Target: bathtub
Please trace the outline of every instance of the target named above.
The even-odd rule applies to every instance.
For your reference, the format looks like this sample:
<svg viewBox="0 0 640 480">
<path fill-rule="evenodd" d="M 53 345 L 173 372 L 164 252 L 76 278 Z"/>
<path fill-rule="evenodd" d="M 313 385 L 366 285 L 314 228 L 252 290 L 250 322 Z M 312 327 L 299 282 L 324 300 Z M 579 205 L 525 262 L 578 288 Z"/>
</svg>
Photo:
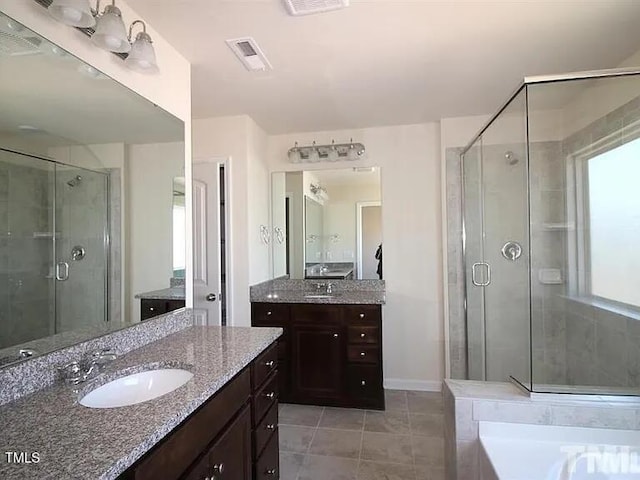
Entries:
<svg viewBox="0 0 640 480">
<path fill-rule="evenodd" d="M 481 480 L 640 480 L 640 431 L 534 425 L 488 422 L 479 422 Z"/>
</svg>

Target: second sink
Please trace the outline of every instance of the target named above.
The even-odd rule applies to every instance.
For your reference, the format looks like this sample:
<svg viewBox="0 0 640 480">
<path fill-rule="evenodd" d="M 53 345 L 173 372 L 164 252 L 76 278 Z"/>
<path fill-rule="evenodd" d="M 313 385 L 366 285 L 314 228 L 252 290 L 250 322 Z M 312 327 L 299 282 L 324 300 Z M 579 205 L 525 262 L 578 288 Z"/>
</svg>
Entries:
<svg viewBox="0 0 640 480">
<path fill-rule="evenodd" d="M 194 373 L 181 369 L 166 368 L 140 372 L 119 378 L 94 389 L 82 397 L 79 402 L 81 405 L 92 408 L 113 408 L 137 404 L 159 397 L 177 389 L 192 379 Z"/>
</svg>

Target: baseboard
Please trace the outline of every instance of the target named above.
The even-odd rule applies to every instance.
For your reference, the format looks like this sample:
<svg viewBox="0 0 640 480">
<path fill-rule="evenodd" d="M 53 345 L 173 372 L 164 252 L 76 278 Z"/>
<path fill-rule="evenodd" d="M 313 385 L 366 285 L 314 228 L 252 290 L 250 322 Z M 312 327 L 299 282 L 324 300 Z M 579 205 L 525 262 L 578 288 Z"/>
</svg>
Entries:
<svg viewBox="0 0 640 480">
<path fill-rule="evenodd" d="M 384 388 L 391 390 L 410 390 L 434 392 L 440 392 L 442 389 L 442 381 L 425 381 L 406 379 L 384 379 Z"/>
</svg>

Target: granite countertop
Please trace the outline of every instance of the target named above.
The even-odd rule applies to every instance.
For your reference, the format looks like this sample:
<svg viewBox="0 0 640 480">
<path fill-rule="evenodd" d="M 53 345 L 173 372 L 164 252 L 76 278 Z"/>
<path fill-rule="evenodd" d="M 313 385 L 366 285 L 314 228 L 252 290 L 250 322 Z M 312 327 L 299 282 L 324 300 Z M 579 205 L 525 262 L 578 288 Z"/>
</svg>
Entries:
<svg viewBox="0 0 640 480">
<path fill-rule="evenodd" d="M 179 286 L 177 287 L 172 287 L 153 291 L 136 294 L 134 298 L 149 299 L 155 299 L 178 300 L 185 300 L 185 290 L 184 286 Z"/>
<path fill-rule="evenodd" d="M 385 292 L 378 290 L 337 290 L 332 293 L 330 297 L 316 297 L 326 295 L 323 288 L 318 291 L 283 289 L 256 293 L 251 296 L 251 302 L 282 303 L 332 304 L 377 304 L 381 305 L 385 303 Z"/>
<path fill-rule="evenodd" d="M 46 479 L 113 479 L 133 464 L 253 360 L 256 356 L 281 335 L 282 330 L 277 328 L 219 327 L 204 327 L 194 326 L 168 336 L 126 354 L 112 362 L 102 374 L 89 383 L 75 387 L 59 382 L 50 387 L 0 407 L 0 446 L 3 451 L 39 453 L 39 463 L 23 464 L 9 464 L 4 453 L 0 459 L 0 476 L 3 480 L 31 478 Z M 187 384 L 161 397 L 135 405 L 108 409 L 92 409 L 78 405 L 79 398 L 93 388 L 121 376 L 158 367 L 186 368 L 195 375 Z"/>
</svg>

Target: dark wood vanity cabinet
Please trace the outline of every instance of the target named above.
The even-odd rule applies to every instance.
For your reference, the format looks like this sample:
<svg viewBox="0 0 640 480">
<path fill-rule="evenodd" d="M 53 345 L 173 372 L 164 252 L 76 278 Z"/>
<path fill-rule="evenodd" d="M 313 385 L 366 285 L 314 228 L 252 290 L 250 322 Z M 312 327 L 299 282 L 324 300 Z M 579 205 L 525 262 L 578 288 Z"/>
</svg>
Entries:
<svg viewBox="0 0 640 480">
<path fill-rule="evenodd" d="M 163 314 L 185 307 L 185 300 L 156 299 L 141 298 L 141 320 L 143 321 L 157 316 Z"/>
<path fill-rule="evenodd" d="M 383 388 L 381 305 L 347 305 L 252 303 L 252 325 L 279 327 L 284 329 L 279 348 L 279 392 L 281 402 L 363 408 L 384 409 L 384 392 Z"/>
<path fill-rule="evenodd" d="M 278 379 L 277 342 L 264 351 L 251 363 L 156 446 L 118 478 L 130 480 L 275 480 L 279 479 L 278 421 Z"/>
</svg>

